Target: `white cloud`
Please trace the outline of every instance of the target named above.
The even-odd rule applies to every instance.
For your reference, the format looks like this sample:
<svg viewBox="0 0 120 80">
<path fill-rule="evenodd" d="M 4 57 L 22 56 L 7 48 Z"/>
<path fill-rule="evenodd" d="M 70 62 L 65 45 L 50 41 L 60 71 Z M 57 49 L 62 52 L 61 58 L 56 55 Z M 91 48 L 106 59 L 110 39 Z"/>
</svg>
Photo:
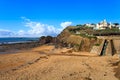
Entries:
<svg viewBox="0 0 120 80">
<path fill-rule="evenodd" d="M 29 34 L 35 34 L 35 35 L 39 34 L 43 34 L 45 30 L 44 27 L 45 25 L 40 23 L 34 22 L 28 22 L 27 24 L 26 22 L 26 27 L 29 27 L 30 29 L 28 31 Z"/>
<path fill-rule="evenodd" d="M 73 23 L 71 22 L 62 22 L 60 25 L 63 27 L 61 28 L 66 28 L 66 27 L 71 25 Z"/>
<path fill-rule="evenodd" d="M 29 30 L 27 32 L 28 35 L 35 36 L 39 36 L 46 35 L 44 36 L 49 35 L 57 35 L 60 31 L 52 25 L 43 24 L 39 22 L 38 22 L 28 21 L 30 22 L 26 22 L 25 26 L 29 28 Z"/>
<path fill-rule="evenodd" d="M 21 19 L 22 19 L 26 21 L 30 21 L 30 19 L 26 19 L 28 18 L 22 16 Z"/>
<path fill-rule="evenodd" d="M 7 30 L 2 30 L 1 28 L 0 32 L 0 36 L 9 37 L 37 37 L 50 35 L 51 36 L 55 36 L 59 34 L 62 30 L 68 26 L 69 26 L 73 23 L 71 22 L 66 21 L 68 22 L 63 22 L 59 25 L 61 26 L 56 27 L 52 25 L 44 24 L 40 22 L 30 21 L 32 20 L 25 18 L 27 17 L 21 17 L 24 21 L 24 26 L 27 27 L 27 30 L 21 30 L 23 29 L 19 30 L 18 31 L 18 32 L 11 31 Z"/>
<path fill-rule="evenodd" d="M 22 36 L 26 34 L 24 30 L 19 30 L 17 34 L 18 36 Z"/>
<path fill-rule="evenodd" d="M 21 19 L 23 19 L 28 22 L 25 23 L 25 26 L 29 28 L 28 31 L 26 31 L 28 35 L 33 36 L 43 36 L 44 35 L 45 36 L 50 35 L 51 36 L 55 36 L 59 34 L 62 30 L 68 26 L 69 26 L 73 23 L 71 22 L 63 22 L 60 24 L 60 28 L 56 27 L 52 25 L 44 24 L 40 22 L 31 21 L 31 20 L 24 17 Z"/>
<path fill-rule="evenodd" d="M 0 29 L 0 37 L 10 37 L 14 35 L 14 32 L 13 32 L 9 30 Z"/>
</svg>

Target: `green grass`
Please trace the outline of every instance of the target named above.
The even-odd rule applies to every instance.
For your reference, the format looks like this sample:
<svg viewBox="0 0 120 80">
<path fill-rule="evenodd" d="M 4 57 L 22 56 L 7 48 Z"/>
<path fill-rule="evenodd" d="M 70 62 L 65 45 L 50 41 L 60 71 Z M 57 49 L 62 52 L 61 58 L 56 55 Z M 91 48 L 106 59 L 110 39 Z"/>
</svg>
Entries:
<svg viewBox="0 0 120 80">
<path fill-rule="evenodd" d="M 82 25 L 79 25 L 75 26 L 71 26 L 67 27 L 67 29 L 71 34 L 75 34 L 80 36 L 90 38 L 90 39 L 93 38 L 97 38 L 94 36 L 102 36 L 109 35 L 107 36 L 112 35 L 119 35 L 120 34 L 120 30 L 118 28 L 114 28 L 110 29 L 109 28 L 104 30 L 94 30 L 93 28 L 86 26 Z M 80 34 L 76 34 L 76 32 L 80 32 Z M 87 36 L 87 34 L 88 34 L 88 35 Z"/>
<path fill-rule="evenodd" d="M 97 43 L 96 45 L 95 43 L 95 46 L 99 46 L 101 45 Z"/>
</svg>

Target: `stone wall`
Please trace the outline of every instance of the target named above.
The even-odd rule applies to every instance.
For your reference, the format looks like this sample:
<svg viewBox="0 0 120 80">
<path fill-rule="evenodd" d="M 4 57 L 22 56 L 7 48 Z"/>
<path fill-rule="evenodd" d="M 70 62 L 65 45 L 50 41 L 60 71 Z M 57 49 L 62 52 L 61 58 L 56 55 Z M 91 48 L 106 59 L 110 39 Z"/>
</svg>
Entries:
<svg viewBox="0 0 120 80">
<path fill-rule="evenodd" d="M 114 47 L 117 54 L 120 54 L 120 40 L 113 40 Z"/>
<path fill-rule="evenodd" d="M 105 55 L 107 55 L 111 56 L 113 53 L 113 51 L 111 43 L 112 41 L 111 40 L 107 40 L 108 44 L 105 52 Z"/>
<path fill-rule="evenodd" d="M 105 38 L 108 42 L 108 44 L 106 50 L 105 55 L 109 55 L 120 54 L 120 36 L 99 36 L 96 38 L 101 39 L 105 40 Z"/>
<path fill-rule="evenodd" d="M 120 40 L 109 40 L 108 38 L 107 42 L 108 42 L 105 52 L 105 55 L 110 56 L 111 56 L 117 53 L 118 54 L 120 54 Z M 97 54 L 100 55 L 102 51 L 105 40 L 103 40 L 100 46 L 93 46 L 90 52 L 91 53 Z"/>
<path fill-rule="evenodd" d="M 100 55 L 105 41 L 104 39 L 101 44 L 99 45 L 101 46 L 93 46 L 90 52 L 91 53 L 92 53 Z"/>
</svg>

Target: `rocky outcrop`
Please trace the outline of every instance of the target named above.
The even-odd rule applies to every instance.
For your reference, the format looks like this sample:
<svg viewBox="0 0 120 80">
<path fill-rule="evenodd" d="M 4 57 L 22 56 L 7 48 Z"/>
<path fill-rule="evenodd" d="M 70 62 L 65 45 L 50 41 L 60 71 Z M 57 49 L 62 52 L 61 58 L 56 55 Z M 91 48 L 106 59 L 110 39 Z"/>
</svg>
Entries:
<svg viewBox="0 0 120 80">
<path fill-rule="evenodd" d="M 21 50 L 25 50 L 39 46 L 40 46 L 39 42 L 35 41 L 36 42 L 32 41 L 34 42 L 30 42 L 20 43 L 8 44 L 4 44 L 0 45 L 0 53 L 13 53 Z"/>
<path fill-rule="evenodd" d="M 40 36 L 39 42 L 40 44 L 44 44 L 53 43 L 53 44 L 56 43 L 56 37 L 46 36 L 42 36 L 41 38 Z"/>
</svg>

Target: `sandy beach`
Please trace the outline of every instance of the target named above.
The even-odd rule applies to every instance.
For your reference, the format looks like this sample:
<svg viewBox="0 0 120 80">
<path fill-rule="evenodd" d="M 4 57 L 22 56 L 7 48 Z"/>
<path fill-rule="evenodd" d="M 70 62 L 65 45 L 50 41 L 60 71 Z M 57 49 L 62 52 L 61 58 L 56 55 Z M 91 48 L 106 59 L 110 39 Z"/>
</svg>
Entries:
<svg viewBox="0 0 120 80">
<path fill-rule="evenodd" d="M 55 49 L 53 45 L 46 45 L 34 48 L 33 48 L 29 50 L 21 50 L 21 52 L 19 52 L 12 54 L 0 54 L 0 80 L 119 80 L 119 79 L 115 77 L 116 71 L 115 73 L 115 68 L 119 67 L 115 65 L 113 67 L 113 64 L 119 61 L 119 59 L 117 55 L 111 56 L 99 56 L 96 54 L 91 54 L 87 52 L 74 52 L 70 49 L 65 48 L 59 49 Z"/>
</svg>

